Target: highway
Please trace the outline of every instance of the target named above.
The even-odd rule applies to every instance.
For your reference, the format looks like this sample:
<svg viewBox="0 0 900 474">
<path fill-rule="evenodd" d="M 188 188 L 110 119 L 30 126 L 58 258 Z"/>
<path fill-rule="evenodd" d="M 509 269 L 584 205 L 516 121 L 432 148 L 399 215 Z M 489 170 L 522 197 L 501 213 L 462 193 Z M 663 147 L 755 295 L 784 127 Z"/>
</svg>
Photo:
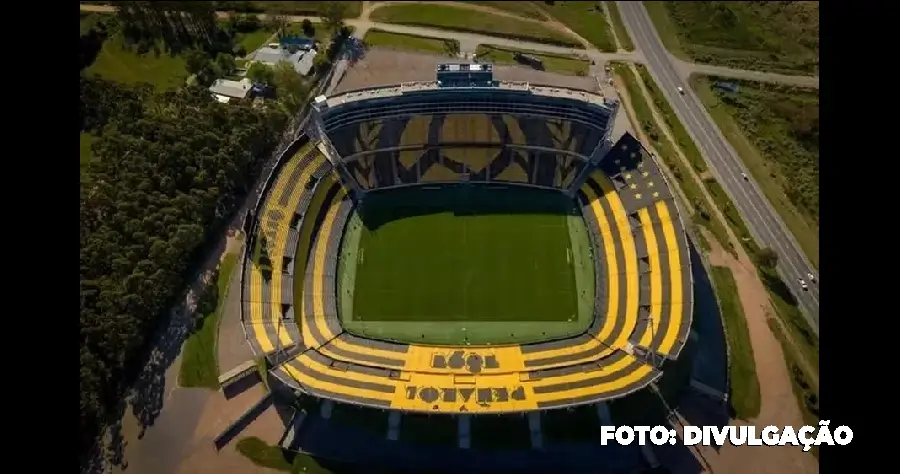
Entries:
<svg viewBox="0 0 900 474">
<path fill-rule="evenodd" d="M 618 6 L 623 20 L 637 50 L 643 54 L 647 68 L 700 150 L 718 181 L 731 197 L 753 236 L 761 246 L 772 248 L 779 256 L 778 271 L 799 302 L 814 331 L 818 333 L 819 294 L 818 283 L 808 282 L 807 272 L 815 273 L 799 245 L 752 178 L 745 182 L 740 173 L 749 173 L 738 154 L 734 151 L 689 85 L 677 72 L 675 60 L 665 48 L 642 2 L 618 1 Z M 799 283 L 800 277 L 807 281 L 809 291 L 803 291 Z M 684 94 L 677 93 L 677 87 L 683 88 Z"/>
</svg>

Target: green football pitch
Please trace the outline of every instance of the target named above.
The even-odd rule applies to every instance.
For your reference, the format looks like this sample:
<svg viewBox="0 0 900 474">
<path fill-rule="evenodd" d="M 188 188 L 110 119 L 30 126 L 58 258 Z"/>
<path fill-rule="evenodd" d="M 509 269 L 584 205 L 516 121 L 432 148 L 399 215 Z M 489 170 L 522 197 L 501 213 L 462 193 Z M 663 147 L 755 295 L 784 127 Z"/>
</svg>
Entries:
<svg viewBox="0 0 900 474">
<path fill-rule="evenodd" d="M 460 185 L 445 187 L 417 187 L 391 190 L 368 195 L 348 223 L 339 260 L 340 314 L 346 330 L 368 336 L 426 344 L 517 343 L 562 337 L 585 330 L 590 321 L 594 295 L 594 273 L 587 230 L 575 202 L 558 192 L 519 188 L 500 188 L 472 185 Z"/>
</svg>

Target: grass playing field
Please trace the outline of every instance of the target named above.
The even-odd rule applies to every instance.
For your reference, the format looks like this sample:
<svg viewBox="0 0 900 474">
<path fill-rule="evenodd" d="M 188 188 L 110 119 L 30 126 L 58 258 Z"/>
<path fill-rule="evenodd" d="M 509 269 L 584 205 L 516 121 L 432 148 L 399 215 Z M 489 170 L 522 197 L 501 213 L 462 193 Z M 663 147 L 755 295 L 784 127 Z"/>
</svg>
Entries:
<svg viewBox="0 0 900 474">
<path fill-rule="evenodd" d="M 476 185 L 439 188 L 406 188 L 368 195 L 349 224 L 344 239 L 339 267 L 342 321 L 347 329 L 371 336 L 443 344 L 518 342 L 564 336 L 584 329 L 589 322 L 595 288 L 589 241 L 580 213 L 572 200 L 557 192 L 515 188 L 490 188 Z"/>
</svg>

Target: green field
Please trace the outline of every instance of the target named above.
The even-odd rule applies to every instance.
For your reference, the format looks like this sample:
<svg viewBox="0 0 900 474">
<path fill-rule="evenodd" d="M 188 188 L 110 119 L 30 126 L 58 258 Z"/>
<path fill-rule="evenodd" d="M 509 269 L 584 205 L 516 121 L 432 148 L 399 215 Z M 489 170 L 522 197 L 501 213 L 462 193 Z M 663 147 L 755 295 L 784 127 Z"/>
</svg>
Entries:
<svg viewBox="0 0 900 474">
<path fill-rule="evenodd" d="M 806 1 L 768 2 L 707 2 L 649 1 L 644 4 L 666 48 L 673 54 L 685 60 L 744 69 L 754 69 L 793 74 L 818 74 L 819 52 L 819 2 Z"/>
<path fill-rule="evenodd" d="M 339 265 L 342 322 L 349 331 L 377 337 L 440 344 L 524 342 L 569 335 L 584 330 L 590 321 L 594 295 L 594 276 L 586 227 L 572 200 L 557 192 L 512 188 L 491 188 L 475 186 L 400 189 L 369 195 L 347 227 Z"/>
<path fill-rule="evenodd" d="M 508 48 L 486 44 L 482 44 L 477 46 L 475 55 L 482 61 L 497 64 L 502 64 L 521 65 L 521 63 L 515 60 L 515 53 L 520 53 L 530 55 L 541 60 L 543 64 L 543 70 L 569 75 L 584 76 L 588 75 L 590 64 L 589 60 L 580 58 L 576 56 L 570 56 L 537 52 L 532 50 Z"/>
<path fill-rule="evenodd" d="M 163 52 L 158 55 L 153 52 L 142 54 L 136 53 L 136 48 L 127 46 L 119 34 L 106 40 L 92 65 L 85 69 L 85 73 L 92 76 L 99 76 L 106 79 L 128 84 L 143 82 L 151 83 L 159 90 L 170 90 L 184 85 L 188 75 L 184 58 L 180 56 L 172 56 Z"/>
<path fill-rule="evenodd" d="M 435 38 L 422 36 L 393 33 L 376 29 L 369 29 L 363 40 L 367 46 L 378 46 L 398 50 L 402 50 L 452 56 L 456 54 L 460 49 L 458 40 Z"/>
<path fill-rule="evenodd" d="M 813 266 L 818 267 L 819 249 L 819 90 L 710 76 L 693 75 L 690 80 L 691 85 L 722 132 L 737 152 L 773 206 L 801 246 Z M 732 82 L 741 87 L 737 93 L 726 92 L 712 86 L 718 82 Z"/>
<path fill-rule="evenodd" d="M 539 21 L 530 21 L 507 16 L 502 16 L 439 4 L 395 4 L 384 6 L 373 11 L 370 17 L 371 21 L 444 29 L 453 31 L 468 32 L 521 40 L 579 48 L 583 47 L 577 40 Z"/>
</svg>

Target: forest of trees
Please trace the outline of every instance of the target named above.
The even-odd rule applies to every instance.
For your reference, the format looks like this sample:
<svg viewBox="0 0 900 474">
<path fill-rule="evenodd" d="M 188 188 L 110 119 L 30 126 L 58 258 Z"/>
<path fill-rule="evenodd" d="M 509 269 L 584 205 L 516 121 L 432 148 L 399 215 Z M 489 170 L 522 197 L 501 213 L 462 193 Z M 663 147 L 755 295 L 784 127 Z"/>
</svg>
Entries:
<svg viewBox="0 0 900 474">
<path fill-rule="evenodd" d="M 266 159 L 272 154 L 289 121 L 307 101 L 309 86 L 289 66 L 273 68 L 273 82 L 280 91 L 277 101 L 220 104 L 212 98 L 205 84 L 234 65 L 234 33 L 260 26 L 255 18 L 240 15 L 219 24 L 210 2 L 173 1 L 163 2 L 118 2 L 118 13 L 81 30 L 80 57 L 82 70 L 93 61 L 107 38 L 120 34 L 125 44 L 141 53 L 153 50 L 185 56 L 187 69 L 199 79 L 191 85 L 163 92 L 148 84 L 128 85 L 82 74 L 80 78 L 80 131 L 96 138 L 91 151 L 98 158 L 82 168 L 80 192 L 80 404 L 79 447 L 83 463 L 125 391 L 144 361 L 151 335 L 179 297 L 204 254 L 207 243 L 220 234 L 239 201 L 254 184 Z M 327 27 L 336 35 L 324 57 L 333 60 L 350 31 L 342 24 L 344 7 L 320 2 Z"/>
<path fill-rule="evenodd" d="M 80 203 L 80 362 L 80 430 L 83 453 L 91 446 L 109 408 L 116 403 L 135 359 L 145 347 L 149 335 L 183 288 L 185 279 L 211 231 L 220 227 L 237 200 L 256 179 L 263 160 L 271 152 L 285 124 L 285 115 L 279 111 L 238 104 L 217 104 L 203 88 L 186 88 L 175 92 L 155 93 L 150 86 L 127 86 L 95 78 L 81 78 L 81 128 L 100 136 L 93 149 L 102 159 L 89 166 L 82 181 Z"/>
</svg>

